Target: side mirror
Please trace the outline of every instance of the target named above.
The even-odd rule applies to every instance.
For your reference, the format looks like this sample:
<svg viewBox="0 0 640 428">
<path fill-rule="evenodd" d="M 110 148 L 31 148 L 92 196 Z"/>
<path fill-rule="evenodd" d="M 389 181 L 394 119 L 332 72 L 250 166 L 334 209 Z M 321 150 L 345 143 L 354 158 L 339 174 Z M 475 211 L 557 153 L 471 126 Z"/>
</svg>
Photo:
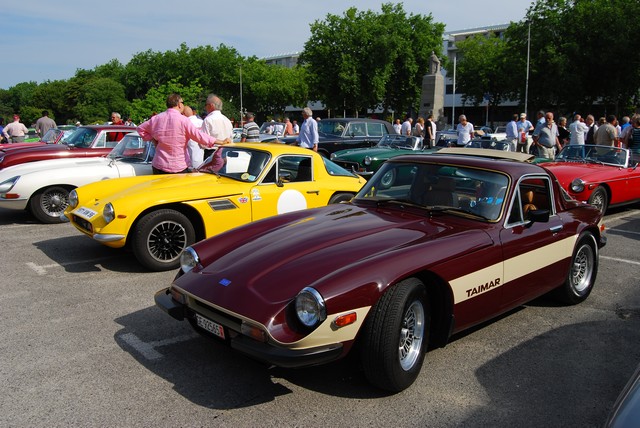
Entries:
<svg viewBox="0 0 640 428">
<path fill-rule="evenodd" d="M 536 222 L 540 222 L 547 223 L 549 220 L 550 214 L 550 210 L 545 210 L 540 209 L 536 210 L 530 210 L 527 215 L 527 219 L 530 220 L 529 226 L 530 225 Z"/>
<path fill-rule="evenodd" d="M 279 173 L 279 175 L 278 180 L 276 184 L 278 187 L 283 187 L 285 182 L 290 182 L 291 180 L 291 173 L 287 171 L 283 171 Z"/>
</svg>

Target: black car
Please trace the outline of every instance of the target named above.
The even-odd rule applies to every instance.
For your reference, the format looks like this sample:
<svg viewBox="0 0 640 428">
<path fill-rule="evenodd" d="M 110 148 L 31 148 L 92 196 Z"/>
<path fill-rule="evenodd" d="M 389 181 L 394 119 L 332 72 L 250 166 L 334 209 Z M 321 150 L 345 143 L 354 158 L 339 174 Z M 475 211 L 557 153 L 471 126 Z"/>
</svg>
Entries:
<svg viewBox="0 0 640 428">
<path fill-rule="evenodd" d="M 319 141 L 318 148 L 318 152 L 329 159 L 331 153 L 340 150 L 375 146 L 383 136 L 396 133 L 390 122 L 376 119 L 360 118 L 328 118 L 318 122 Z M 288 144 L 295 144 L 296 136 L 282 140 Z"/>
</svg>

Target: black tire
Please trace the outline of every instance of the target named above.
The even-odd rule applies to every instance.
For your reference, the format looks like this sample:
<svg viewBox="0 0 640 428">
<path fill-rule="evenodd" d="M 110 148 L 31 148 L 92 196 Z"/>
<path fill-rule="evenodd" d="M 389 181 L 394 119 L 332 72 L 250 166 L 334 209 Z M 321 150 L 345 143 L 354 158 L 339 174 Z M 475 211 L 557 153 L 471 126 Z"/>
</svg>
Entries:
<svg viewBox="0 0 640 428">
<path fill-rule="evenodd" d="M 69 189 L 62 186 L 51 186 L 46 188 L 41 189 L 34 193 L 29 202 L 29 210 L 37 219 L 43 223 L 49 224 L 62 223 L 60 217 L 69 203 Z"/>
<path fill-rule="evenodd" d="M 362 339 L 362 361 L 365 374 L 370 383 L 382 389 L 393 392 L 399 392 L 410 386 L 420 373 L 428 345 L 430 315 L 425 287 L 417 278 L 409 278 L 393 286 L 383 294 L 371 311 L 365 323 Z"/>
<path fill-rule="evenodd" d="M 164 271 L 178 268 L 180 264 L 180 255 L 185 248 L 194 243 L 195 239 L 194 227 L 186 216 L 177 211 L 169 209 L 162 209 L 145 214 L 137 223 L 133 235 L 132 249 L 136 257 L 142 265 L 153 271 Z"/>
<path fill-rule="evenodd" d="M 589 204 L 599 209 L 602 214 L 604 214 L 608 207 L 608 195 L 606 190 L 602 186 L 598 186 L 592 193 L 588 200 Z"/>
<path fill-rule="evenodd" d="M 329 203 L 330 204 L 335 204 L 343 202 L 349 202 L 354 196 L 354 194 L 350 193 L 336 193 L 330 198 Z"/>
<path fill-rule="evenodd" d="M 587 299 L 592 290 L 595 283 L 598 267 L 598 252 L 596 242 L 594 236 L 590 233 L 586 233 L 579 239 L 572 256 L 571 262 L 565 283 L 556 290 L 558 299 L 566 304 L 573 305 L 580 303 Z"/>
</svg>

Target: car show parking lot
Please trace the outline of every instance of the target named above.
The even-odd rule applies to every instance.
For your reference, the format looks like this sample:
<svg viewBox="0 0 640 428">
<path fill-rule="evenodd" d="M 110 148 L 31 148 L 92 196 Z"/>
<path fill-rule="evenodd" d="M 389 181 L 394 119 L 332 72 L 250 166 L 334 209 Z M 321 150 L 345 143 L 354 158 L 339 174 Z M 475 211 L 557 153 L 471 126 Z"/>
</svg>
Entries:
<svg viewBox="0 0 640 428">
<path fill-rule="evenodd" d="M 0 381 L 4 398 L 0 403 L 0 425 L 13 427 L 78 426 L 435 426 L 496 427 L 527 426 L 602 427 L 613 403 L 640 361 L 640 300 L 638 272 L 640 265 L 640 205 L 609 210 L 605 218 L 608 242 L 601 251 L 597 282 L 587 301 L 575 306 L 562 306 L 546 295 L 479 327 L 454 337 L 446 347 L 429 351 L 420 375 L 412 386 L 399 394 L 387 394 L 370 386 L 356 363 L 349 359 L 319 367 L 291 370 L 266 367 L 194 332 L 187 323 L 176 323 L 153 304 L 154 293 L 170 284 L 176 271 L 150 272 L 139 265 L 131 253 L 107 248 L 76 232 L 69 224 L 41 225 L 28 214 L 0 209 L 0 240 L 3 244 L 0 287 Z"/>
</svg>

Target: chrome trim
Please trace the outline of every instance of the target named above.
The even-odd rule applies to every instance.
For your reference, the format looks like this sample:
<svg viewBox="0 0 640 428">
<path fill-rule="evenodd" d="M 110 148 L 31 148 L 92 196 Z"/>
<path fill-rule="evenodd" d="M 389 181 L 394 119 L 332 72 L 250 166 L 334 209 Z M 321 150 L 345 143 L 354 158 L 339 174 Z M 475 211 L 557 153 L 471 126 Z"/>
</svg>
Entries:
<svg viewBox="0 0 640 428">
<path fill-rule="evenodd" d="M 105 234 L 95 234 L 92 238 L 100 242 L 112 242 L 124 239 L 126 235 Z"/>
</svg>

